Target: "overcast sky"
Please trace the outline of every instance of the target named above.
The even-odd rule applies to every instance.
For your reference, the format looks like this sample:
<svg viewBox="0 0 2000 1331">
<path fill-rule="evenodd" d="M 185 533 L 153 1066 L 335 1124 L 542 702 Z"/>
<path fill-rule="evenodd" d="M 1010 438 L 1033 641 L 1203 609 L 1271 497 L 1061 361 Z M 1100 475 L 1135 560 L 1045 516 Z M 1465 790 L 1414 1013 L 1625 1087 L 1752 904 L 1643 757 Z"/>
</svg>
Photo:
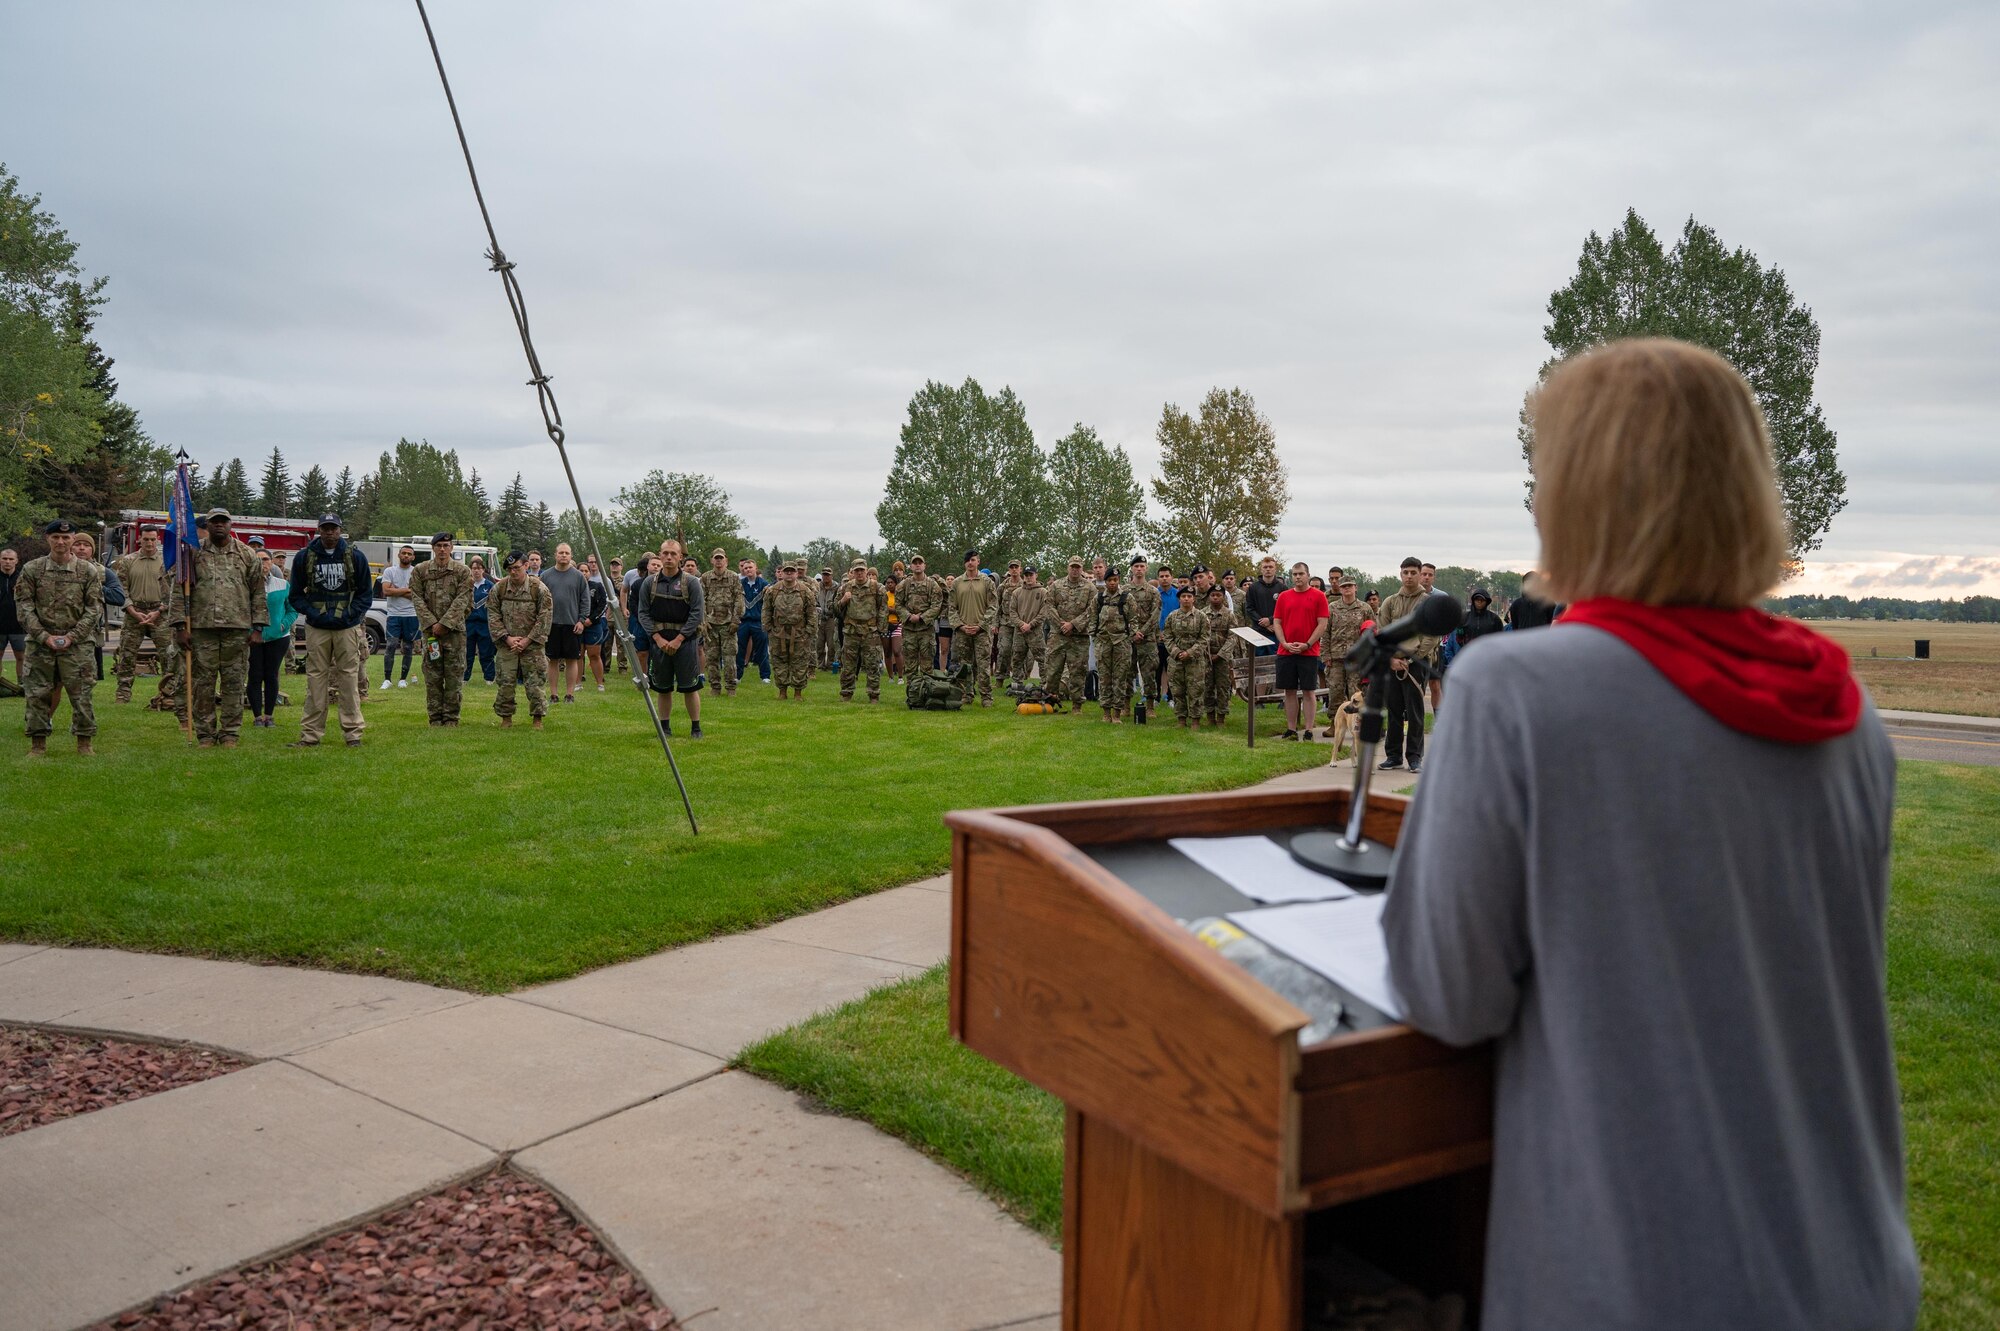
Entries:
<svg viewBox="0 0 2000 1331">
<path fill-rule="evenodd" d="M 1818 397 L 1838 435 L 1851 498 L 1810 572 L 1812 585 L 1939 596 L 2000 587 L 2000 7 L 1984 3 L 1192 4 L 535 4 L 437 0 L 430 6 L 503 245 L 518 264 L 545 366 L 555 376 L 587 502 L 653 467 L 716 474 L 759 539 L 793 548 L 824 534 L 865 546 L 909 396 L 928 378 L 1014 387 L 1045 447 L 1079 420 L 1126 447 L 1147 477 L 1162 402 L 1193 406 L 1211 385 L 1244 387 L 1274 422 L 1292 482 L 1284 552 L 1383 570 L 1409 551 L 1446 563 L 1526 567 L 1536 551 L 1513 428 L 1539 361 L 1546 300 L 1572 273 L 1582 239 L 1635 207 L 1669 241 L 1690 214 L 1785 272 L 1824 330 Z M 407 3 L 0 3 L 10 113 L 0 157 L 70 230 L 90 271 L 112 277 L 100 337 L 154 436 L 208 464 L 281 446 L 293 467 L 364 468 L 401 434 L 453 448 L 496 489 L 518 469 L 535 497 L 564 501 L 560 469 L 541 427 L 415 12 Z"/>
</svg>

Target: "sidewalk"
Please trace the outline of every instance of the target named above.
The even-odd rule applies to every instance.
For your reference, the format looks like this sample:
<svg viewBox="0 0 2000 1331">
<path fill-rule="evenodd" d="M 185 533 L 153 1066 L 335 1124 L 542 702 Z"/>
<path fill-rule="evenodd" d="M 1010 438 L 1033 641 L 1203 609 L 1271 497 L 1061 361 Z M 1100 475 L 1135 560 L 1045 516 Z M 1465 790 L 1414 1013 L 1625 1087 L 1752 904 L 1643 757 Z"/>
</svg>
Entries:
<svg viewBox="0 0 2000 1331">
<path fill-rule="evenodd" d="M 1885 724 L 1910 726 L 1935 729 L 1960 730 L 1996 735 L 2000 735 L 2000 717 L 1988 717 L 1954 714 L 1946 714 L 1887 709 L 1878 709 L 1878 714 Z"/>
<path fill-rule="evenodd" d="M 948 1169 L 863 1123 L 829 1114 L 726 1064 L 747 1043 L 941 961 L 949 952 L 949 881 L 937 877 L 782 922 L 497 998 L 394 980 L 147 954 L 0 944 L 0 1021 L 203 1045 L 262 1061 L 251 1067 L 0 1140 L 0 1316 L 7 1331 L 64 1331 L 329 1233 L 503 1164 L 559 1194 L 678 1316 L 701 1327 L 972 1331 L 1003 1327 L 1055 1331 L 1060 1300 L 1060 1257 Z M 1267 788 L 1296 789 L 1351 781 L 1350 763 L 1276 777 Z"/>
</svg>

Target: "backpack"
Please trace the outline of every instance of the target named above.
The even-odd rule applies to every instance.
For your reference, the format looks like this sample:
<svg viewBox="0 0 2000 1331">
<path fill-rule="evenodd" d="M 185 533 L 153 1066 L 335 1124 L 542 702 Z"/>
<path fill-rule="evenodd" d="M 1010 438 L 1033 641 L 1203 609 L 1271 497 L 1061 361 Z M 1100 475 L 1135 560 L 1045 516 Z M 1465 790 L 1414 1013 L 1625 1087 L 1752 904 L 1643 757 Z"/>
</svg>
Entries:
<svg viewBox="0 0 2000 1331">
<path fill-rule="evenodd" d="M 952 669 L 910 673 L 906 688 L 906 703 L 911 710 L 953 711 L 962 709 L 968 692 L 972 685 L 973 667 L 971 662 L 962 662 Z"/>
</svg>

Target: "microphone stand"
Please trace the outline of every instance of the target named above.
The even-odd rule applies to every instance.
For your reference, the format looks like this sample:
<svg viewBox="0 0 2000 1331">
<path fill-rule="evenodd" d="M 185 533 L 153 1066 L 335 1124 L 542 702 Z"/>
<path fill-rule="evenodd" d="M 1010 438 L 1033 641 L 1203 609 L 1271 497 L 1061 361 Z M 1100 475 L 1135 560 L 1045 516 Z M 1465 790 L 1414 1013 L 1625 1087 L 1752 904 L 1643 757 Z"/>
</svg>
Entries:
<svg viewBox="0 0 2000 1331">
<path fill-rule="evenodd" d="M 1297 862 L 1361 890 L 1383 890 L 1394 867 L 1395 849 L 1362 836 L 1376 750 L 1384 736 L 1385 700 L 1397 646 L 1380 642 L 1373 630 L 1363 635 L 1346 656 L 1346 665 L 1363 670 L 1368 680 L 1357 735 L 1354 782 L 1346 827 L 1343 832 L 1320 831 L 1301 833 L 1293 838 L 1289 850 Z"/>
</svg>

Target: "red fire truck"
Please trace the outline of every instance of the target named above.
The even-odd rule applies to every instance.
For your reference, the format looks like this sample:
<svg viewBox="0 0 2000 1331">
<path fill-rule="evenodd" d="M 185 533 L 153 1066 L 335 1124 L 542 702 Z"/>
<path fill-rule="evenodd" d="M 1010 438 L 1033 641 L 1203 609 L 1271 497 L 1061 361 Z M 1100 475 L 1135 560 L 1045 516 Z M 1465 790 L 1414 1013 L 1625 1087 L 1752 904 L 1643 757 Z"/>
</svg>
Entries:
<svg viewBox="0 0 2000 1331">
<path fill-rule="evenodd" d="M 230 527 L 234 536 L 247 542 L 253 536 L 262 538 L 267 550 L 288 555 L 306 545 L 317 536 L 316 516 L 295 518 L 264 517 L 248 515 L 232 515 Z M 106 549 L 99 557 L 105 562 L 137 547 L 139 531 L 145 527 L 165 532 L 169 518 L 167 512 L 154 510 L 122 510 L 119 523 L 106 529 L 104 542 Z"/>
</svg>

